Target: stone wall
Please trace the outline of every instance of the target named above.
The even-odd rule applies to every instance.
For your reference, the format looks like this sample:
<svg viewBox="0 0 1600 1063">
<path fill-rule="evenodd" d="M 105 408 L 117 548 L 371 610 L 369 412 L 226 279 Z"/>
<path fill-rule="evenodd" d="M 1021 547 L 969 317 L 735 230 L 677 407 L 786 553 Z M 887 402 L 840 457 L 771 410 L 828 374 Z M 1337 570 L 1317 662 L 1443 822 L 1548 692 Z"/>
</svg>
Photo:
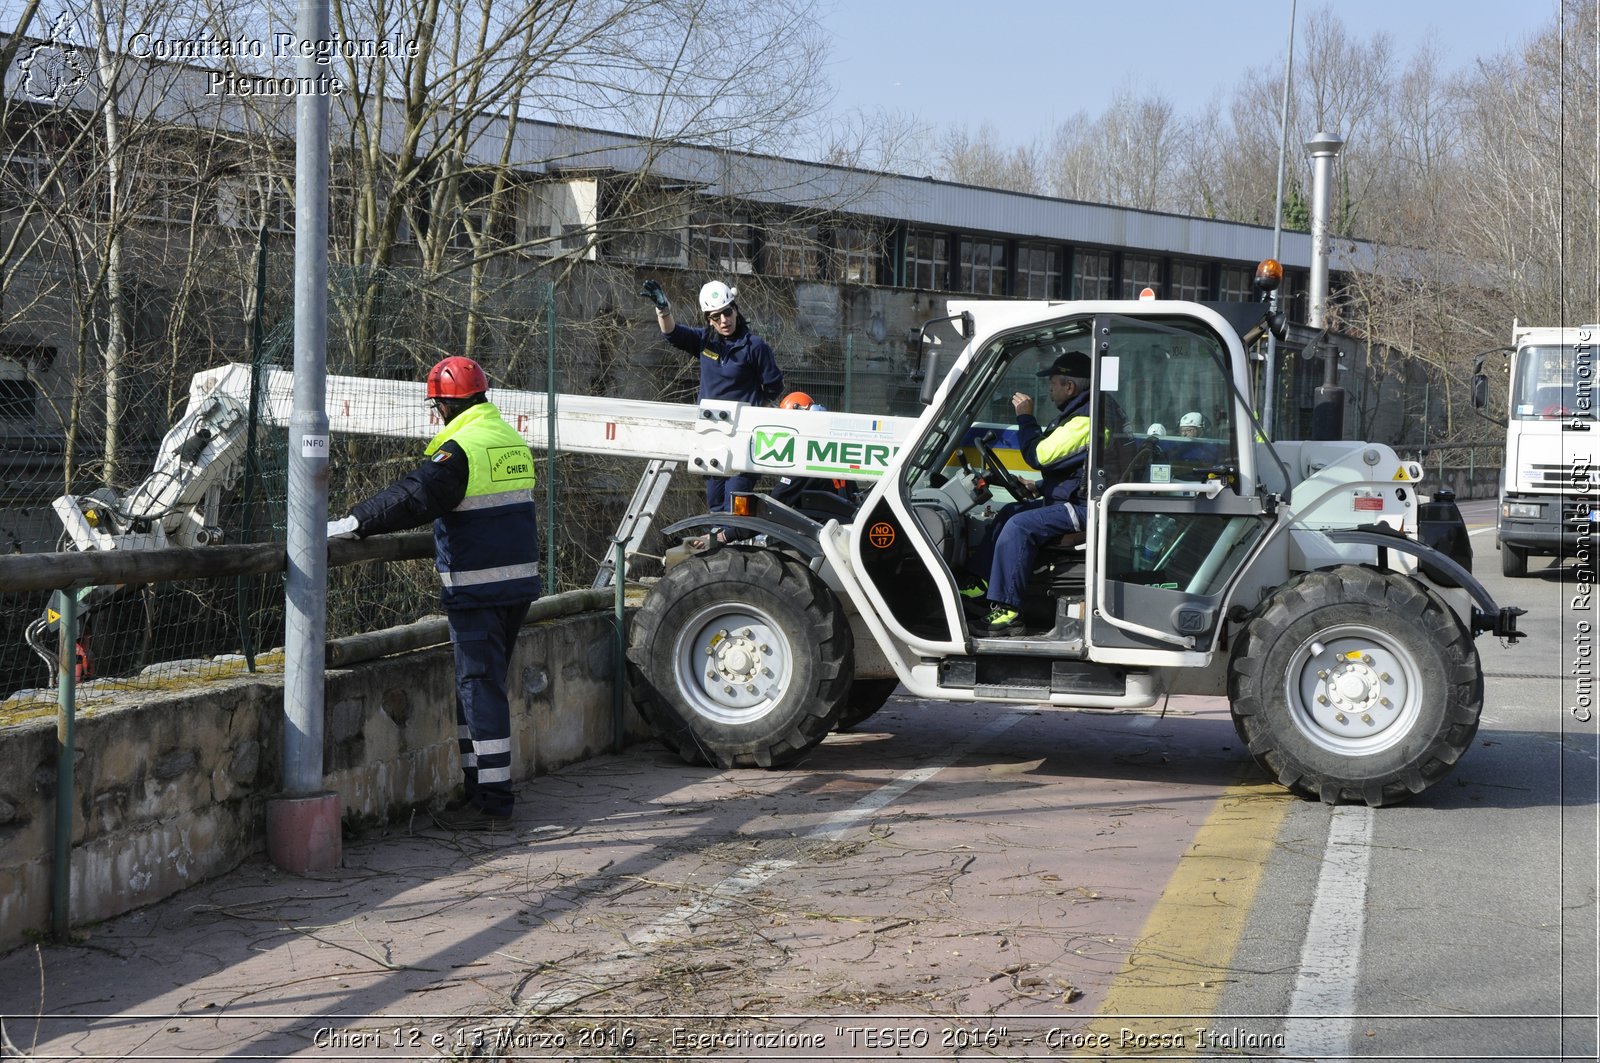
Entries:
<svg viewBox="0 0 1600 1063">
<path fill-rule="evenodd" d="M 1423 488 L 1426 493 L 1432 493 L 1444 487 L 1454 491 L 1459 502 L 1474 499 L 1494 499 L 1498 497 L 1501 470 L 1500 466 L 1458 466 L 1446 465 L 1442 467 L 1425 466 Z"/>
<path fill-rule="evenodd" d="M 283 707 L 282 675 L 261 673 L 201 682 L 168 692 L 85 699 L 76 721 L 71 921 L 77 926 L 144 906 L 230 869 L 265 847 L 265 803 L 279 791 Z M 346 830 L 407 821 L 414 811 L 441 804 L 458 782 L 452 653 L 446 644 L 326 672 L 324 785 L 340 794 Z M 586 612 L 525 625 L 510 666 L 515 776 L 523 779 L 591 756 L 613 747 L 614 623 L 608 612 Z M 0 949 L 14 947 L 32 932 L 49 932 L 57 759 L 56 722 L 45 718 L 0 728 Z M 649 734 L 631 711 L 625 723 L 630 739 Z"/>
</svg>

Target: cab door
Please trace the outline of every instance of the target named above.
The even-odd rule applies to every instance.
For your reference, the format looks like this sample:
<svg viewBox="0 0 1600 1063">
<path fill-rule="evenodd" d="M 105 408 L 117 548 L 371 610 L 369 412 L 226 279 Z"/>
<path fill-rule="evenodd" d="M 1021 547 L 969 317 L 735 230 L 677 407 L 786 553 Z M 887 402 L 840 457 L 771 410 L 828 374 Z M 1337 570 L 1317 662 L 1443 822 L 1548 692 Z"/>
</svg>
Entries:
<svg viewBox="0 0 1600 1063">
<path fill-rule="evenodd" d="M 1221 607 L 1274 523 L 1257 493 L 1250 441 L 1253 431 L 1244 397 L 1244 351 L 1222 319 L 1173 315 L 1148 319 L 1106 315 L 1095 318 L 1093 430 L 1088 478 L 1090 576 L 1086 589 L 1089 655 L 1098 661 L 1149 661 L 1148 652 L 1210 653 L 1221 630 Z"/>
</svg>

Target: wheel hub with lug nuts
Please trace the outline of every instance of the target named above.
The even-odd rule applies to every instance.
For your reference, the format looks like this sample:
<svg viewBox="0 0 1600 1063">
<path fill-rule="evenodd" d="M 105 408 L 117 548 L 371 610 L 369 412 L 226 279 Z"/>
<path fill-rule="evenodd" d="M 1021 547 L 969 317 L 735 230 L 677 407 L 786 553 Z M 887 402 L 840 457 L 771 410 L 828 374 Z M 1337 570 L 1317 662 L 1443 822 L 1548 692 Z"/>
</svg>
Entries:
<svg viewBox="0 0 1600 1063">
<path fill-rule="evenodd" d="M 761 717 L 784 693 L 784 678 L 790 670 L 789 647 L 772 620 L 756 609 L 722 607 L 712 607 L 689 622 L 678 642 L 680 688 L 698 713 L 732 725 Z"/>
<path fill-rule="evenodd" d="M 1330 748 L 1369 751 L 1399 737 L 1403 729 L 1387 734 L 1399 722 L 1412 716 L 1412 692 L 1416 687 L 1408 657 L 1373 638 L 1346 632 L 1343 636 L 1311 640 L 1297 653 L 1298 667 L 1290 670 L 1291 693 L 1297 686 L 1303 715 L 1302 729 L 1318 743 Z"/>
<path fill-rule="evenodd" d="M 709 680 L 722 682 L 725 686 L 750 688 L 745 692 L 753 694 L 758 692 L 757 684 L 772 677 L 772 670 L 764 665 L 765 659 L 771 654 L 771 648 L 759 640 L 751 627 L 735 633 L 724 629 L 717 632 L 705 653 L 712 658 L 712 667 L 707 676 Z M 735 692 L 725 689 L 725 693 Z"/>
</svg>

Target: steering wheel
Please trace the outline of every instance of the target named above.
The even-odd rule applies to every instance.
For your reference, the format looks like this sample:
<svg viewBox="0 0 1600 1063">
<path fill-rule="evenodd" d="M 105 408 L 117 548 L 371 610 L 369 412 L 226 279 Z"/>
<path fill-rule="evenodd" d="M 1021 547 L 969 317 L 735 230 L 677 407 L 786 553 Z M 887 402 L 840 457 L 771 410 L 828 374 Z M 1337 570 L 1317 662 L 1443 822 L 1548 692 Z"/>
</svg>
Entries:
<svg viewBox="0 0 1600 1063">
<path fill-rule="evenodd" d="M 999 483 L 1014 499 L 1023 500 L 1037 497 L 1037 491 L 1005 467 L 992 448 L 993 432 L 977 439 L 977 446 L 981 456 L 983 468 L 990 478 Z"/>
<path fill-rule="evenodd" d="M 1151 465 L 1163 459 L 1165 455 L 1156 436 L 1152 435 L 1141 441 L 1135 437 L 1130 441 L 1138 447 L 1129 460 L 1123 474 L 1124 479 L 1138 480 L 1141 475 L 1147 476 Z"/>
</svg>

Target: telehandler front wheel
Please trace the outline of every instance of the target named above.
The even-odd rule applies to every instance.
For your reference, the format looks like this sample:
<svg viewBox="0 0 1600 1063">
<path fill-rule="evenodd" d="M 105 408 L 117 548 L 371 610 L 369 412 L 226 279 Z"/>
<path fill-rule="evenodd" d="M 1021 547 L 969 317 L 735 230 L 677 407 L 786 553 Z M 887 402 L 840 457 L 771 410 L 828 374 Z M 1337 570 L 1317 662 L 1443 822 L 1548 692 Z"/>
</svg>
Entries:
<svg viewBox="0 0 1600 1063">
<path fill-rule="evenodd" d="M 633 619 L 628 653 L 633 698 L 658 739 L 690 763 L 708 763 L 723 767 L 779 767 L 793 762 L 827 735 L 850 683 L 853 645 L 850 629 L 829 589 L 804 566 L 773 551 L 730 546 L 678 563 L 657 583 Z"/>
<path fill-rule="evenodd" d="M 1363 801 L 1373 807 L 1404 801 L 1443 777 L 1473 742 L 1483 702 L 1482 672 L 1471 638 L 1444 602 L 1404 576 L 1349 565 L 1299 576 L 1270 597 L 1237 639 L 1229 668 L 1229 691 L 1236 725 L 1257 762 L 1291 792 L 1331 804 Z"/>
</svg>

